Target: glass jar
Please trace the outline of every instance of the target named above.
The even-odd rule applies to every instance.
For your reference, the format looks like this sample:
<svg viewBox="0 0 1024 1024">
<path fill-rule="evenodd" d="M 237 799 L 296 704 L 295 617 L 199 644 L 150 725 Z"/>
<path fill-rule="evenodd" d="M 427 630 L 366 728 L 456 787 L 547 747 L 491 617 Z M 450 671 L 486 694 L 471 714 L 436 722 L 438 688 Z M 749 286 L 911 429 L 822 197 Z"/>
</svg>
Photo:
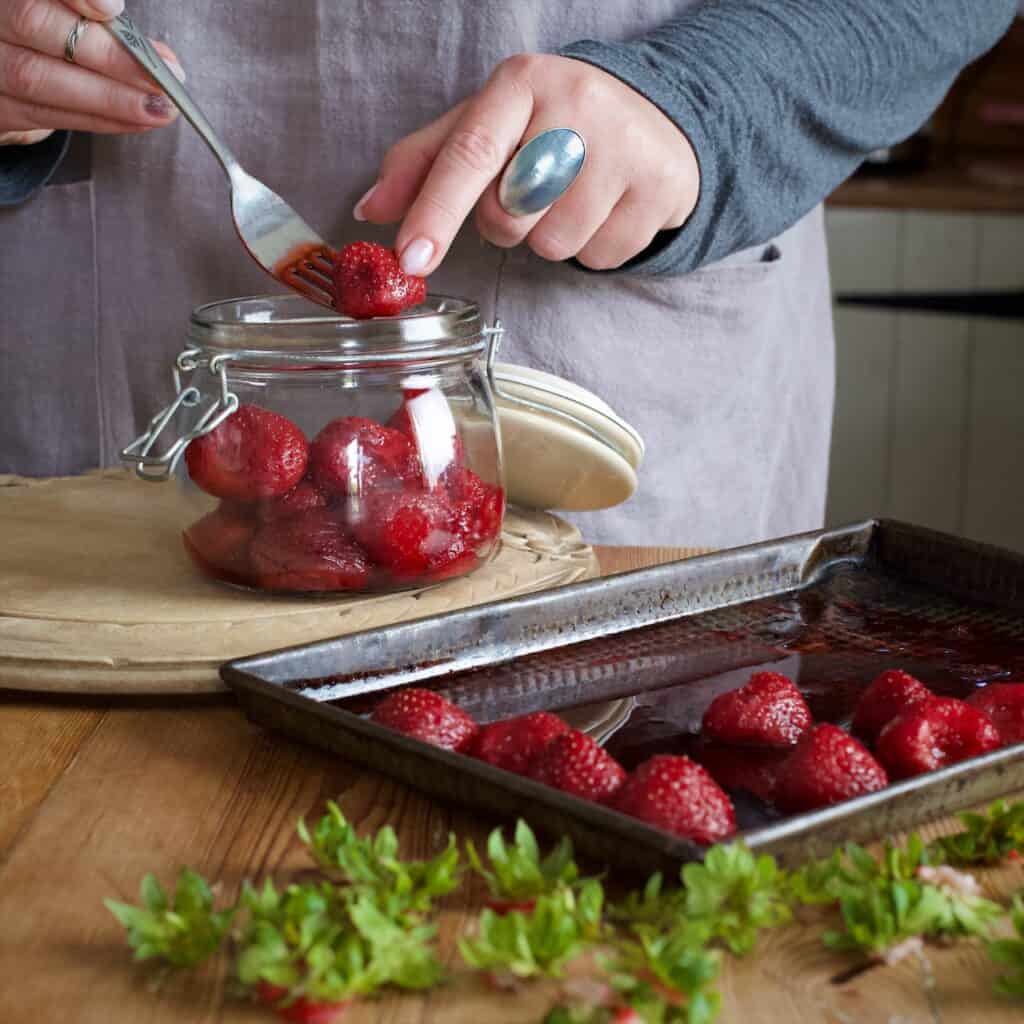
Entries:
<svg viewBox="0 0 1024 1024">
<path fill-rule="evenodd" d="M 121 455 L 145 480 L 176 478 L 187 500 L 183 536 L 186 551 L 202 572 L 225 583 L 272 592 L 318 594 L 385 592 L 428 585 L 473 571 L 491 557 L 498 544 L 505 503 L 499 436 L 489 374 L 501 328 L 484 326 L 474 302 L 436 295 L 402 316 L 365 320 L 308 314 L 311 305 L 298 295 L 234 299 L 201 306 L 191 315 L 187 346 L 173 368 L 176 398 Z M 157 454 L 157 442 L 173 425 L 178 437 Z"/>
</svg>

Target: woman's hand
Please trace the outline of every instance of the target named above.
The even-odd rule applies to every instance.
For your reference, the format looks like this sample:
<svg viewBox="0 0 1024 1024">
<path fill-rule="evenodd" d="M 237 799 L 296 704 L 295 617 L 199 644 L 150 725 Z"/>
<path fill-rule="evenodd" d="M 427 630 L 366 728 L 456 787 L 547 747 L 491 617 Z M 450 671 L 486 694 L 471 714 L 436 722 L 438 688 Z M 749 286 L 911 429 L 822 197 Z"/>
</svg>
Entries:
<svg viewBox="0 0 1024 1024">
<path fill-rule="evenodd" d="M 356 207 L 355 217 L 383 224 L 405 217 L 395 242 L 405 272 L 424 275 L 437 268 L 466 217 L 476 207 L 476 225 L 484 237 L 500 247 L 513 247 L 524 240 L 541 257 L 555 261 L 574 257 L 593 269 L 615 268 L 646 248 L 659 230 L 681 226 L 695 207 L 699 190 L 698 160 L 683 132 L 658 108 L 620 80 L 584 62 L 556 56 L 519 55 L 502 62 L 481 91 L 430 124 L 396 143 L 385 156 L 377 183 Z M 557 127 L 573 128 L 584 137 L 588 152 L 582 172 L 564 196 L 544 212 L 513 219 L 498 204 L 497 186 L 506 163 L 523 143 L 542 131 Z"/>
<path fill-rule="evenodd" d="M 89 25 L 79 39 L 73 65 L 64 59 L 65 42 L 81 15 L 95 21 L 109 20 L 123 10 L 122 0 L 0 0 L 0 144 L 32 144 L 59 128 L 106 133 L 134 133 L 173 122 L 177 110 L 116 39 L 100 25 Z M 160 43 L 154 44 L 177 75 L 181 69 L 172 51 Z"/>
</svg>

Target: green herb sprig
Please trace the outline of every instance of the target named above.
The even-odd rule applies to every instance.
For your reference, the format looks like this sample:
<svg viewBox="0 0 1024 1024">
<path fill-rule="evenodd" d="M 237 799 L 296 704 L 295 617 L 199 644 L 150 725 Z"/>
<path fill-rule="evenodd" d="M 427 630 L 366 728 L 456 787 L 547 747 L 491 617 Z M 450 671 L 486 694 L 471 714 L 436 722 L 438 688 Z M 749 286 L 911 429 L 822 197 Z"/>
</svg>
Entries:
<svg viewBox="0 0 1024 1024">
<path fill-rule="evenodd" d="M 473 968 L 523 979 L 561 976 L 569 961 L 595 950 L 610 1000 L 596 1007 L 560 1005 L 548 1017 L 552 1024 L 619 1024 L 627 1010 L 646 1024 L 707 1024 L 718 1014 L 719 1000 L 712 987 L 723 948 L 739 956 L 752 949 L 761 930 L 786 924 L 797 905 L 832 905 L 836 924 L 823 935 L 829 948 L 866 954 L 868 965 L 914 948 L 917 940 L 982 937 L 993 959 L 1006 968 L 996 986 L 1005 995 L 1024 995 L 1024 893 L 1014 904 L 1010 921 L 1017 937 L 993 938 L 991 925 L 1004 909 L 981 896 L 973 880 L 953 865 L 996 863 L 1020 845 L 1024 803 L 997 801 L 984 814 L 964 814 L 962 832 L 927 844 L 915 832 L 901 845 L 886 843 L 877 856 L 854 843 L 788 874 L 770 856 L 755 856 L 741 841 L 708 849 L 703 862 L 684 866 L 680 886 L 666 886 L 660 873 L 615 905 L 607 906 L 600 879 L 581 879 L 567 838 L 544 854 L 529 826 L 519 821 L 511 843 L 497 829 L 488 837 L 486 861 L 467 843 L 468 863 L 484 878 L 494 899 L 533 907 L 504 914 L 483 910 L 473 933 L 457 940 L 464 962 Z M 259 890 L 245 882 L 238 905 L 214 909 L 213 889 L 197 872 L 183 868 L 170 895 L 151 874 L 142 881 L 140 905 L 105 901 L 124 928 L 137 960 L 159 960 L 171 967 L 195 967 L 228 945 L 242 986 L 273 993 L 276 1007 L 284 1011 L 299 999 L 327 1007 L 386 988 L 423 989 L 440 983 L 444 974 L 435 952 L 436 926 L 428 920 L 437 899 L 459 886 L 461 869 L 454 837 L 437 857 L 423 861 L 402 860 L 394 831 L 387 827 L 361 838 L 333 802 L 312 829 L 301 820 L 297 831 L 325 876 L 316 882 L 277 888 L 268 880 Z"/>
<path fill-rule="evenodd" d="M 826 945 L 836 950 L 858 950 L 877 957 L 908 939 L 918 937 L 927 939 L 986 935 L 993 920 L 1003 912 L 1000 906 L 965 889 L 933 883 L 922 877 L 922 869 L 933 867 L 931 851 L 915 832 L 902 848 L 887 841 L 878 859 L 857 844 L 847 843 L 841 856 L 830 861 L 828 869 L 820 867 L 816 883 L 817 891 L 828 893 L 838 900 L 842 928 L 827 931 L 823 937 Z"/>
<path fill-rule="evenodd" d="M 727 845 L 711 847 L 702 862 L 684 865 L 681 875 L 685 890 L 684 912 L 691 921 L 705 922 L 710 937 L 720 940 L 735 955 L 744 955 L 754 948 L 760 930 L 774 928 L 788 922 L 792 916 L 787 896 L 786 876 L 770 855 L 755 856 L 741 841 Z"/>
<path fill-rule="evenodd" d="M 583 883 L 576 891 L 565 888 L 538 897 L 533 910 L 528 913 L 517 911 L 501 914 L 485 908 L 480 915 L 475 936 L 459 938 L 459 948 L 463 959 L 469 966 L 494 973 L 507 973 L 522 979 L 542 976 L 560 977 L 564 965 L 600 936 L 602 928 L 603 889 L 599 881 L 592 879 Z"/>
<path fill-rule="evenodd" d="M 1003 800 L 995 801 L 984 813 L 963 813 L 958 816 L 964 827 L 960 832 L 935 840 L 929 847 L 935 858 L 956 866 L 986 865 L 998 863 L 1014 851 L 1024 850 L 1024 801 L 1018 801 L 1012 805 Z"/>
<path fill-rule="evenodd" d="M 474 871 L 484 879 L 493 898 L 513 903 L 525 903 L 556 891 L 560 888 L 575 886 L 579 879 L 579 870 L 573 858 L 573 847 L 568 837 L 563 837 L 546 856 L 542 856 L 534 833 L 526 823 L 520 819 L 515 826 L 514 841 L 506 844 L 501 828 L 497 828 L 490 833 L 486 846 L 488 866 L 484 864 L 471 840 L 466 843 L 467 856 Z"/>
<path fill-rule="evenodd" d="M 328 801 L 327 812 L 310 831 L 304 820 L 300 819 L 297 828 L 298 835 L 316 862 L 332 879 L 371 893 L 386 914 L 392 917 L 423 915 L 430 911 L 436 899 L 454 890 L 460 881 L 460 859 L 455 837 L 450 835 L 447 847 L 434 858 L 424 861 L 407 861 L 400 858 L 398 838 L 391 826 L 384 826 L 373 836 L 360 838 L 335 802 Z"/>
<path fill-rule="evenodd" d="M 254 986 L 262 981 L 287 990 L 291 999 L 303 997 L 316 1002 L 336 1002 L 358 995 L 369 994 L 386 985 L 409 989 L 427 988 L 437 983 L 444 974 L 432 948 L 436 925 L 403 926 L 381 911 L 372 893 L 340 890 L 329 882 L 289 886 L 280 893 L 269 879 L 260 890 L 246 885 L 241 902 L 250 917 L 238 940 L 237 974 L 243 985 Z"/>
<path fill-rule="evenodd" d="M 1005 996 L 1016 998 L 1024 998 L 1024 895 L 1020 894 L 1014 900 L 1010 921 L 1016 937 L 995 940 L 988 944 L 989 954 L 995 962 L 1009 969 L 995 981 L 995 990 Z"/>
<path fill-rule="evenodd" d="M 685 894 L 682 889 L 665 887 L 662 873 L 656 872 L 649 877 L 643 889 L 629 892 L 623 899 L 609 905 L 608 914 L 611 920 L 628 927 L 651 926 L 667 929 L 676 926 L 685 911 Z"/>
<path fill-rule="evenodd" d="M 140 888 L 141 907 L 106 899 L 104 904 L 127 930 L 127 939 L 136 960 L 158 959 L 175 968 L 195 967 L 216 953 L 222 945 L 236 908 L 230 907 L 217 911 L 213 910 L 213 895 L 211 887 L 203 877 L 191 869 L 183 868 L 179 874 L 172 899 L 152 873 L 143 878 Z"/>
<path fill-rule="evenodd" d="M 684 921 L 668 931 L 640 927 L 635 939 L 625 941 L 618 947 L 616 959 L 607 964 L 611 982 L 622 1000 L 645 1020 L 658 1024 L 710 1024 L 718 1015 L 720 1008 L 720 994 L 710 988 L 720 969 L 720 955 L 706 947 L 706 928 Z"/>
</svg>

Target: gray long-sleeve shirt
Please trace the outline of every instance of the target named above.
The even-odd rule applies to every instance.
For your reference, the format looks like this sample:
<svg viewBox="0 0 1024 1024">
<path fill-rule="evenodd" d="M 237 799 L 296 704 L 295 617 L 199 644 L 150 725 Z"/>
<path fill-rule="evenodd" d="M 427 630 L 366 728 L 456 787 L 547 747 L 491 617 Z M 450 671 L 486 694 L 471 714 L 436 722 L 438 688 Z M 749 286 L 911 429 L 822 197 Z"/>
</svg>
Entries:
<svg viewBox="0 0 1024 1024">
<path fill-rule="evenodd" d="M 998 42 L 1018 11 L 1015 0 L 708 0 L 635 41 L 617 45 L 585 40 L 561 49 L 561 53 L 593 64 L 621 78 L 661 108 L 688 135 L 701 167 L 701 193 L 696 209 L 682 229 L 665 234 L 653 251 L 644 254 L 642 269 L 648 273 L 682 273 L 778 235 L 824 199 L 872 150 L 904 140 L 922 125 L 939 104 L 960 70 Z"/>
<path fill-rule="evenodd" d="M 1016 0 L 707 0 L 638 39 L 621 44 L 581 39 L 558 52 L 595 65 L 623 80 L 661 108 L 690 138 L 701 168 L 701 190 L 697 207 L 682 229 L 665 233 L 630 266 L 646 273 L 683 273 L 775 236 L 813 208 L 873 150 L 910 136 L 936 107 L 960 70 L 997 42 L 1016 14 Z M 33 147 L 0 147 L 0 205 L 21 202 L 49 177 L 66 147 L 54 138 Z"/>
</svg>

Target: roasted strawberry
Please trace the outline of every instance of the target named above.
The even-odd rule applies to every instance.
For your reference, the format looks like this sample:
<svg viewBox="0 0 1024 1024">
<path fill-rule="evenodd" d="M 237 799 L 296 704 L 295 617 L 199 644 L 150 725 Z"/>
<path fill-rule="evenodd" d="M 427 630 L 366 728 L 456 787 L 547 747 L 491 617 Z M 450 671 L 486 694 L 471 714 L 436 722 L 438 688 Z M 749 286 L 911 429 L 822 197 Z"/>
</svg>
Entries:
<svg viewBox="0 0 1024 1024">
<path fill-rule="evenodd" d="M 468 554 L 466 542 L 455 531 L 451 506 L 441 494 L 421 492 L 374 494 L 366 503 L 365 511 L 352 523 L 354 534 L 376 564 L 388 570 L 397 578 L 410 580 L 445 569 Z"/>
<path fill-rule="evenodd" d="M 1011 745 L 1024 742 L 1024 682 L 1009 682 L 989 685 L 972 694 L 968 700 L 969 704 L 986 714 L 997 728 L 1003 745 Z"/>
<path fill-rule="evenodd" d="M 399 490 L 408 485 L 419 485 L 421 478 L 419 463 L 414 447 L 408 437 L 401 432 L 362 417 L 341 417 L 330 422 L 321 430 L 310 446 L 310 473 L 317 485 L 329 495 L 346 496 L 371 496 L 384 490 Z"/>
<path fill-rule="evenodd" d="M 248 547 L 257 525 L 244 513 L 245 506 L 238 507 L 222 502 L 220 506 L 191 525 L 182 535 L 186 549 L 199 568 L 209 575 L 240 583 L 247 582 L 249 574 Z"/>
<path fill-rule="evenodd" d="M 313 481 L 304 478 L 290 491 L 279 497 L 260 502 L 256 509 L 257 517 L 263 522 L 269 522 L 294 516 L 302 513 L 324 508 L 328 505 L 326 497 Z"/>
<path fill-rule="evenodd" d="M 268 590 L 319 592 L 364 590 L 371 582 L 371 567 L 366 555 L 353 540 L 345 527 L 331 511 L 320 509 L 266 523 L 258 531 L 250 544 L 249 559 L 261 587 Z"/>
<path fill-rule="evenodd" d="M 305 472 L 309 455 L 308 443 L 301 430 L 283 415 L 253 405 L 243 404 L 211 432 L 192 441 L 186 449 L 185 459 L 190 477 L 201 489 L 217 497 L 244 502 L 283 495 L 297 484 Z"/>
<path fill-rule="evenodd" d="M 811 713 L 802 695 L 793 682 L 785 676 L 774 672 L 758 672 L 742 687 L 719 695 L 710 704 L 703 716 L 702 733 L 705 737 L 722 742 L 777 747 L 793 746 L 812 723 Z"/>
<path fill-rule="evenodd" d="M 614 798 L 613 805 L 617 810 L 673 834 L 706 845 L 722 840 L 736 831 L 735 810 L 729 798 L 703 767 L 685 756 L 669 755 L 656 755 L 643 762 L 631 773 Z"/>
<path fill-rule="evenodd" d="M 773 803 L 778 771 L 789 752 L 789 748 L 751 747 L 740 749 L 732 745 L 704 742 L 696 749 L 693 756 L 722 788 L 729 792 L 744 791 L 769 804 Z"/>
<path fill-rule="evenodd" d="M 556 737 L 569 731 L 569 726 L 560 718 L 548 712 L 540 711 L 514 718 L 495 722 L 482 727 L 470 752 L 475 757 L 497 767 L 522 775 L 527 774 L 531 763 Z"/>
<path fill-rule="evenodd" d="M 830 805 L 883 788 L 889 783 L 885 770 L 858 740 L 833 724 L 819 724 L 805 734 L 779 768 L 775 788 L 775 802 L 783 811 L 794 812 L 806 811 Z"/>
<path fill-rule="evenodd" d="M 1001 744 L 1000 732 L 984 712 L 963 701 L 952 698 L 935 698 L 917 710 L 893 719 L 880 733 L 876 745 L 877 756 L 893 779 L 906 778 L 934 770 L 998 748 Z"/>
<path fill-rule="evenodd" d="M 479 547 L 496 539 L 500 533 L 505 504 L 504 490 L 487 483 L 471 470 L 463 466 L 455 466 L 445 474 L 444 485 L 453 507 L 457 530 L 472 547 Z"/>
<path fill-rule="evenodd" d="M 532 762 L 528 774 L 535 780 L 583 799 L 599 802 L 609 800 L 623 783 L 626 774 L 621 765 L 589 736 L 576 730 L 570 730 L 554 738 Z"/>
<path fill-rule="evenodd" d="M 465 751 L 472 743 L 479 728 L 470 715 L 434 691 L 420 688 L 406 688 L 393 693 L 378 704 L 370 716 L 373 721 L 433 745 L 452 750 Z"/>
<path fill-rule="evenodd" d="M 274 1009 L 280 1018 L 299 1024 L 333 1024 L 350 1004 L 351 1000 L 332 1002 L 310 1000 L 304 996 L 299 996 L 289 1002 L 287 989 L 264 981 L 257 984 L 256 993 L 259 1000 Z"/>
<path fill-rule="evenodd" d="M 887 670 L 877 676 L 860 697 L 853 716 L 852 731 L 866 743 L 874 743 L 882 730 L 893 718 L 918 710 L 934 698 L 932 692 L 913 676 L 902 670 Z"/>
<path fill-rule="evenodd" d="M 396 251 L 372 242 L 358 241 L 349 244 L 336 253 L 333 262 L 333 276 L 337 309 L 346 315 L 359 319 L 392 316 L 424 301 L 426 297 L 426 283 L 424 278 L 408 275 L 401 269 Z"/>
<path fill-rule="evenodd" d="M 470 550 L 459 553 L 459 546 L 457 542 L 449 552 L 450 560 L 424 573 L 410 576 L 395 575 L 395 581 L 403 583 L 415 582 L 422 586 L 426 586 L 438 583 L 467 574 L 479 565 L 479 559 L 475 551 Z"/>
</svg>

